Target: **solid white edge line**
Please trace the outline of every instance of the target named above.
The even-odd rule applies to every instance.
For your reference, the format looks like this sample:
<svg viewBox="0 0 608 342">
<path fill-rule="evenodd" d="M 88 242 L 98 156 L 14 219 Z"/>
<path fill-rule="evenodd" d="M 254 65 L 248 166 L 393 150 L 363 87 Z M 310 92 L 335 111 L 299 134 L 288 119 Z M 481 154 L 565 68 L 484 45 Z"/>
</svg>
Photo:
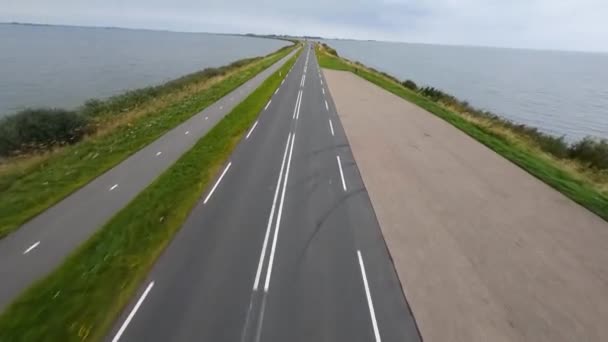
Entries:
<svg viewBox="0 0 608 342">
<path fill-rule="evenodd" d="M 254 124 L 246 136 L 246 141 L 250 136 L 252 132 L 253 132 L 256 127 L 258 123 L 258 120 L 256 120 Z"/>
<path fill-rule="evenodd" d="M 278 92 L 279 88 L 277 88 L 274 93 L 276 95 Z"/>
<path fill-rule="evenodd" d="M 268 110 L 267 109 L 271 103 L 272 99 L 271 98 L 265 107 L 264 110 Z"/>
<path fill-rule="evenodd" d="M 325 105 L 327 112 L 329 109 L 328 108 L 328 104 L 326 100 L 325 101 Z"/>
<path fill-rule="evenodd" d="M 231 162 L 230 161 L 215 184 L 209 193 L 206 197 L 203 202 L 203 204 L 206 204 L 214 192 L 224 176 L 230 167 L 231 166 Z"/>
<path fill-rule="evenodd" d="M 146 289 L 124 322 L 117 333 L 116 334 L 113 339 L 112 342 L 117 342 L 120 338 L 143 302 L 154 285 L 154 281 L 152 281 L 147 287 Z"/>
<path fill-rule="evenodd" d="M 118 184 L 115 184 L 111 187 L 110 187 L 109 191 L 111 191 L 117 188 L 118 186 Z"/>
<path fill-rule="evenodd" d="M 285 162 L 290 145 L 291 133 L 289 133 L 287 141 L 281 166 L 276 188 L 271 209 L 268 221 L 264 240 L 262 248 L 253 288 L 253 292 L 258 290 L 259 282 L 264 261 L 265 257 L 268 240 L 273 221 L 276 203 L 281 186 L 281 181 L 282 179 Z"/>
<path fill-rule="evenodd" d="M 33 244 L 29 247 L 23 252 L 24 255 L 28 253 L 35 248 L 40 244 L 40 241 L 37 241 L 37 242 Z"/>
<path fill-rule="evenodd" d="M 332 136 L 334 136 L 334 130 L 333 125 L 331 119 L 329 119 L 329 123 Z"/>
<path fill-rule="evenodd" d="M 362 257 L 360 250 L 357 250 L 358 258 L 361 270 L 367 300 L 371 318 L 376 342 L 381 342 L 380 334 L 379 332 L 374 309 L 370 291 L 366 275 L 366 273 Z"/>
<path fill-rule="evenodd" d="M 264 288 L 264 292 L 268 292 L 269 286 L 273 265 L 274 258 L 280 225 L 287 184 L 290 170 L 290 166 L 292 155 L 295 139 L 295 131 L 292 136 L 291 145 L 287 164 L 285 174 L 280 203 L 278 211 L 277 219 L 275 223 L 275 229 L 272 247 L 271 248 L 270 256 L 269 260 Z"/>
<path fill-rule="evenodd" d="M 347 189 L 344 176 L 340 158 L 338 155 L 336 156 L 339 168 L 339 170 L 344 191 L 347 191 Z"/>
</svg>

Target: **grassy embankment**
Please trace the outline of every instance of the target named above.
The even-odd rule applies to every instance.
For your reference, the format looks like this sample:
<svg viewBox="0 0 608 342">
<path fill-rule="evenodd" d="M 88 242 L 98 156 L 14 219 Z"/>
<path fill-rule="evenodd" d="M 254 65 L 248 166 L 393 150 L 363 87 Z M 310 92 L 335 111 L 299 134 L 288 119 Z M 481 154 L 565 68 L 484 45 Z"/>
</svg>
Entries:
<svg viewBox="0 0 608 342">
<path fill-rule="evenodd" d="M 443 119 L 522 168 L 604 219 L 608 221 L 608 142 L 595 140 L 588 138 L 570 145 L 564 142 L 564 138 L 559 138 L 540 132 L 533 128 L 511 122 L 486 111 L 477 110 L 464 101 L 459 101 L 454 97 L 434 88 L 419 88 L 410 80 L 400 81 L 394 77 L 365 66 L 360 63 L 347 60 L 338 56 L 335 50 L 325 45 L 317 45 L 316 50 L 319 63 L 323 68 L 350 71 L 400 97 L 413 103 Z"/>
<path fill-rule="evenodd" d="M 156 259 L 182 224 L 208 184 L 226 161 L 233 149 L 264 107 L 295 61 L 297 54 L 233 110 L 190 150 L 114 217 L 90 239 L 67 258 L 63 265 L 23 293 L 0 317 L 0 341 L 95 341 L 101 339 L 119 313 L 130 299 Z"/>
<path fill-rule="evenodd" d="M 279 50 L 267 56 L 238 61 L 224 67 L 207 69 L 169 82 L 163 85 L 134 90 L 107 100 L 91 100 L 76 111 L 54 110 L 49 109 L 27 110 L 10 117 L 0 120 L 0 156 L 6 159 L 0 159 L 0 238 L 4 237 L 28 220 L 51 206 L 195 114 L 213 103 L 285 56 L 292 50 L 292 46 Z"/>
</svg>

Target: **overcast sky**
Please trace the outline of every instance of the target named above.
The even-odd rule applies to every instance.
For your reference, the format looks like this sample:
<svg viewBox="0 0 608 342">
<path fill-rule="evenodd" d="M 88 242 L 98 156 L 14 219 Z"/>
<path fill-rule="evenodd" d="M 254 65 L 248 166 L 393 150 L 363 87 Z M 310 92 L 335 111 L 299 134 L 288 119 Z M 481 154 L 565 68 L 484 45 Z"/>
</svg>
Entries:
<svg viewBox="0 0 608 342">
<path fill-rule="evenodd" d="M 59 24 L 161 29 L 181 31 L 243 33 L 270 33 L 413 42 L 575 50 L 608 51 L 608 0 L 315 0 L 288 1 L 284 0 L 55 0 L 0 0 L 0 22 L 14 21 Z"/>
</svg>

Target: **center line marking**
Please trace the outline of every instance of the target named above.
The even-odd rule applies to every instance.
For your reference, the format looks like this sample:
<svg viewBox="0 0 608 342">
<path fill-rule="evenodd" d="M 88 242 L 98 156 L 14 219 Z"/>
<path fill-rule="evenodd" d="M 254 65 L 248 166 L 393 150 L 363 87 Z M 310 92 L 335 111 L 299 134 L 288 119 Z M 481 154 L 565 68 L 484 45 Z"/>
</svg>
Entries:
<svg viewBox="0 0 608 342">
<path fill-rule="evenodd" d="M 203 202 L 203 204 L 206 204 L 214 192 L 224 176 L 229 169 L 231 165 L 231 163 L 230 161 L 215 184 L 209 193 L 206 197 Z"/>
<path fill-rule="evenodd" d="M 206 115 L 205 120 L 208 120 L 208 117 Z"/>
<path fill-rule="evenodd" d="M 271 275 L 273 267 L 273 264 L 276 247 L 282 214 L 282 211 L 285 197 L 286 187 L 288 182 L 288 178 L 290 170 L 290 165 L 291 161 L 295 138 L 295 131 L 292 136 L 291 145 L 288 159 L 286 169 L 282 192 L 281 197 L 277 218 L 275 225 L 275 229 L 273 241 L 270 254 L 265 283 L 264 288 L 264 292 L 268 292 Z"/>
<path fill-rule="evenodd" d="M 113 339 L 112 342 L 118 342 L 121 336 L 141 305 L 154 285 L 154 281 L 152 281 L 147 287 L 146 289 L 134 307 L 121 327 Z"/>
<path fill-rule="evenodd" d="M 156 153 L 156 156 L 159 156 L 163 153 L 160 151 Z"/>
<path fill-rule="evenodd" d="M 40 244 L 40 241 L 37 241 L 37 242 L 33 244 L 23 252 L 23 256 L 24 255 L 28 253 L 35 248 Z"/>
<path fill-rule="evenodd" d="M 116 184 L 112 186 L 109 190 L 110 191 L 111 191 L 117 188 L 118 186 L 118 184 Z"/>
<path fill-rule="evenodd" d="M 330 118 L 329 123 L 332 136 L 334 136 L 334 130 L 333 125 L 331 120 Z"/>
<path fill-rule="evenodd" d="M 288 137 L 282 161 L 279 175 L 276 187 L 272 205 L 267 225 L 267 227 L 263 244 L 259 262 L 254 283 L 253 290 L 256 291 L 258 290 L 259 282 L 264 261 L 265 257 L 268 240 L 270 233 L 275 211 L 276 204 L 278 196 L 280 190 L 284 167 L 290 144 L 291 136 L 291 132 Z"/>
<path fill-rule="evenodd" d="M 345 180 L 341 163 L 340 157 L 338 156 L 336 156 L 339 168 L 339 170 L 341 178 L 343 189 L 345 191 L 347 191 L 346 183 Z"/>
<path fill-rule="evenodd" d="M 246 140 L 248 139 L 253 131 L 256 127 L 258 123 L 257 119 L 256 121 L 246 136 Z"/>
<path fill-rule="evenodd" d="M 302 97 L 302 91 L 301 89 L 298 93 L 298 98 L 297 96 L 296 104 L 294 108 L 293 117 L 291 118 L 295 119 L 298 119 L 299 117 L 299 113 Z"/>
<path fill-rule="evenodd" d="M 325 105 L 327 112 L 329 109 L 328 108 L 328 104 L 326 99 L 325 101 Z"/>
<path fill-rule="evenodd" d="M 325 95 L 325 92 L 323 87 L 322 90 L 323 95 Z"/>
<path fill-rule="evenodd" d="M 269 106 L 272 100 L 269 100 L 269 101 L 265 107 L 264 110 L 268 110 L 267 109 Z"/>
<path fill-rule="evenodd" d="M 381 342 L 380 336 L 376 319 L 375 313 L 371 296 L 367 279 L 364 265 L 362 257 L 360 250 L 357 250 L 358 258 L 361 270 L 367 300 L 371 318 L 376 342 Z"/>
<path fill-rule="evenodd" d="M 191 132 L 187 131 L 186 130 L 185 135 L 187 135 Z"/>
</svg>

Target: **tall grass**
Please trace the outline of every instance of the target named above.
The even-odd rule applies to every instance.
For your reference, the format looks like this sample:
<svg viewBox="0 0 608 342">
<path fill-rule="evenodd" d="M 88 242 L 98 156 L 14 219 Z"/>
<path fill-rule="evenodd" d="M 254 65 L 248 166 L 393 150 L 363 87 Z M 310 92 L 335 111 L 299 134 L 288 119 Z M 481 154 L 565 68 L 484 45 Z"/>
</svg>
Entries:
<svg viewBox="0 0 608 342">
<path fill-rule="evenodd" d="M 488 111 L 478 109 L 472 106 L 466 101 L 461 101 L 454 96 L 434 87 L 423 87 L 417 90 L 422 95 L 432 100 L 440 103 L 458 112 L 484 119 L 492 121 L 493 123 L 531 140 L 543 151 L 559 159 L 570 159 L 578 161 L 597 170 L 608 170 L 608 141 L 604 139 L 599 139 L 591 137 L 587 137 L 579 141 L 570 144 L 565 140 L 564 136 L 556 136 L 542 132 L 536 128 L 522 124 L 519 124 Z"/>
</svg>

